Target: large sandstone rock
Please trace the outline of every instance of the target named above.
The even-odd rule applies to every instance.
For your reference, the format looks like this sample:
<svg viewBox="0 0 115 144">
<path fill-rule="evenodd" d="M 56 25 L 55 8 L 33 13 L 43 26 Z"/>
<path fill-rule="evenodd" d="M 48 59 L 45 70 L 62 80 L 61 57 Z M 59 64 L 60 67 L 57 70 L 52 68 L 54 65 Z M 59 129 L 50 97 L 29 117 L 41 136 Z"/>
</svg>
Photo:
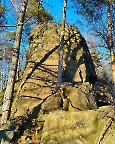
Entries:
<svg viewBox="0 0 115 144">
<path fill-rule="evenodd" d="M 46 24 L 43 24 L 43 25 L 39 27 L 39 26 L 32 30 L 29 40 L 30 44 L 30 48 L 27 54 L 26 64 L 25 69 L 20 80 L 20 84 L 18 88 L 18 90 L 15 94 L 14 99 L 12 106 L 11 118 L 13 115 L 15 111 L 15 116 L 24 114 L 25 112 L 28 108 L 32 111 L 36 106 L 41 105 L 44 100 L 48 97 L 52 95 L 52 91 L 54 91 L 56 86 L 57 78 L 58 61 L 59 49 L 60 37 L 61 29 L 61 25 L 57 23 L 50 23 Z M 66 24 L 65 36 L 64 53 L 64 58 L 63 63 L 64 65 L 63 82 L 69 82 L 73 84 L 73 85 L 87 81 L 91 82 L 89 83 L 94 83 L 96 79 L 96 75 L 94 67 L 88 48 L 84 39 L 80 34 L 77 28 L 72 26 L 68 24 Z M 82 98 L 82 94 L 80 94 L 81 96 Z"/>
<path fill-rule="evenodd" d="M 54 113 L 50 113 L 50 114 L 46 116 L 44 126 L 42 133 L 42 144 L 52 144 L 56 143 L 61 144 L 114 144 L 115 142 L 115 121 L 109 118 L 111 116 L 114 114 L 114 110 L 109 107 L 103 107 L 98 110 L 94 110 L 78 112 L 73 112 L 55 111 Z"/>
<path fill-rule="evenodd" d="M 30 43 L 30 48 L 27 54 L 26 64 L 25 69 L 21 77 L 20 76 L 20 81 L 16 83 L 14 97 L 12 106 L 11 110 L 11 117 L 9 125 L 5 129 L 1 124 L 0 129 L 0 143 L 41 143 L 46 144 L 53 143 L 63 144 L 61 143 L 70 144 L 95 144 L 99 143 L 106 144 L 114 144 L 115 130 L 115 125 L 114 118 L 110 118 L 114 116 L 113 106 L 104 107 L 98 110 L 95 102 L 93 86 L 90 84 L 94 84 L 96 80 L 96 75 L 94 67 L 88 48 L 84 39 L 80 34 L 77 28 L 70 25 L 66 24 L 65 40 L 64 49 L 64 58 L 63 63 L 64 65 L 63 82 L 58 92 L 55 92 L 55 90 L 57 79 L 58 57 L 59 51 L 59 46 L 61 29 L 61 25 L 57 23 L 48 23 L 50 24 L 45 24 L 32 30 L 29 41 Z"/>
</svg>

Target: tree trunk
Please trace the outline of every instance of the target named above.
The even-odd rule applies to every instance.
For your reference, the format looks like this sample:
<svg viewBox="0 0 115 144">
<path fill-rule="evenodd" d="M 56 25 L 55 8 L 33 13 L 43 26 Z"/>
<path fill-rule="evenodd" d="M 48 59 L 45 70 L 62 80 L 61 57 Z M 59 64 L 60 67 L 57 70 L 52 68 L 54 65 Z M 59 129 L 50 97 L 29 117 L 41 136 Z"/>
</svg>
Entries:
<svg viewBox="0 0 115 144">
<path fill-rule="evenodd" d="M 61 28 L 61 32 L 60 47 L 59 53 L 58 68 L 58 75 L 56 89 L 57 92 L 62 82 L 63 67 L 63 53 L 64 41 L 64 37 L 65 31 L 64 33 L 65 29 L 65 24 L 66 18 L 66 14 L 67 0 L 64 0 L 63 12 L 62 21 Z"/>
<path fill-rule="evenodd" d="M 108 46 L 110 53 L 110 57 L 111 63 L 112 73 L 114 84 L 115 87 L 115 54 L 113 48 L 113 40 L 112 29 L 111 16 L 110 4 L 108 1 L 107 6 L 107 8 L 108 12 L 107 10 L 108 14 Z"/>
<path fill-rule="evenodd" d="M 24 20 L 26 10 L 27 6 L 28 0 L 23 0 L 22 5 L 22 10 L 20 11 L 20 15 L 18 23 L 17 28 L 15 39 L 14 49 L 12 59 L 12 67 L 9 73 L 9 76 L 6 90 L 4 96 L 3 102 L 2 115 L 1 123 L 3 124 L 6 123 L 9 117 L 11 105 L 13 92 L 14 88 L 15 81 L 17 69 L 18 61 L 19 57 L 20 47 L 22 32 Z"/>
</svg>

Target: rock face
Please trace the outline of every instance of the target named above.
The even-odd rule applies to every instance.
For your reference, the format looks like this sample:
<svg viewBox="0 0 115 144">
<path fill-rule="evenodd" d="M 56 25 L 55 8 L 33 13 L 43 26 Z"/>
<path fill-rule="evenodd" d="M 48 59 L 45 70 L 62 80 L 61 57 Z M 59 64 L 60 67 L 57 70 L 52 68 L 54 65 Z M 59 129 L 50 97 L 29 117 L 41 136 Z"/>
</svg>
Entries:
<svg viewBox="0 0 115 144">
<path fill-rule="evenodd" d="M 72 26 L 68 24 L 66 24 L 65 36 L 64 51 L 64 59 L 63 64 L 64 66 L 63 81 L 70 82 L 83 82 L 88 81 L 92 83 L 92 82 L 96 80 L 96 75 L 94 66 L 86 43 L 85 40 L 80 34 L 77 28 Z M 53 74 L 56 78 L 57 77 L 58 59 L 59 44 L 60 42 L 61 25 L 57 23 L 50 23 L 46 25 L 42 25 L 41 27 L 37 27 L 32 31 L 29 39 L 30 43 L 30 49 L 27 56 L 27 66 L 33 63 L 35 67 L 35 62 L 37 63 L 40 68 L 41 72 L 45 72 L 45 74 L 49 75 Z M 47 76 L 48 81 L 52 79 Z M 38 62 L 40 62 L 40 67 L 38 63 Z"/>
<path fill-rule="evenodd" d="M 97 107 L 95 101 L 94 95 L 94 91 L 92 89 L 91 85 L 87 82 L 88 83 L 83 83 L 82 85 L 80 84 L 73 87 L 71 85 L 67 85 L 63 84 L 60 89 L 62 91 L 62 95 L 61 96 L 63 100 L 63 109 L 70 112 L 75 111 L 80 111 L 87 110 L 96 109 Z"/>
<path fill-rule="evenodd" d="M 17 114 L 15 115 L 20 115 L 24 114 L 25 109 L 29 108 L 31 110 L 36 106 L 41 103 L 46 98 L 52 95 L 52 93 L 55 89 L 57 80 L 58 58 L 59 50 L 60 35 L 61 31 L 61 25 L 57 23 L 50 23 L 46 24 L 43 24 L 43 25 L 32 30 L 29 40 L 30 44 L 30 48 L 27 54 L 27 57 L 25 69 L 21 78 L 21 80 L 19 88 L 16 94 L 15 95 L 14 101 L 12 107 L 12 114 L 14 113 L 15 109 L 16 107 L 17 109 Z M 64 67 L 63 78 L 63 82 L 73 83 L 71 84 L 73 85 L 78 84 L 82 84 L 82 83 L 87 81 L 88 82 L 94 84 L 96 80 L 96 75 L 94 67 L 88 48 L 84 39 L 80 34 L 77 28 L 72 26 L 68 24 L 66 24 L 65 38 L 64 51 L 64 58 L 63 63 Z M 24 108 L 20 109 L 20 108 L 21 103 Z M 61 100 L 60 98 L 60 102 L 61 104 Z"/>
<path fill-rule="evenodd" d="M 61 144 L 95 144 L 99 143 L 106 144 L 114 144 L 115 130 L 115 122 L 113 118 L 114 114 L 113 107 L 104 107 L 98 110 L 95 100 L 93 86 L 97 79 L 94 67 L 88 48 L 84 39 L 80 34 L 77 28 L 70 25 L 66 24 L 65 40 L 64 49 L 64 58 L 63 62 L 64 66 L 63 78 L 63 82 L 58 92 L 55 92 L 57 78 L 58 60 L 61 25 L 56 23 L 49 23 L 36 28 L 32 30 L 29 40 L 30 44 L 30 48 L 27 54 L 27 57 L 25 69 L 21 77 L 20 76 L 20 81 L 15 84 L 15 90 L 14 97 L 11 109 L 11 117 L 9 125 L 6 127 L 0 126 L 0 143 L 33 143 L 52 144 L 56 143 Z"/>
<path fill-rule="evenodd" d="M 42 135 L 42 143 L 45 144 L 52 144 L 56 143 L 61 144 L 99 144 L 99 143 L 104 144 L 114 144 L 115 142 L 114 140 L 115 136 L 115 123 L 112 123 L 112 120 L 107 118 L 113 113 L 113 110 L 110 110 L 109 107 L 103 107 L 98 110 L 77 112 L 72 112 L 70 113 L 61 111 L 57 111 L 53 113 L 51 113 L 46 117 L 46 121 L 45 121 L 43 130 Z M 111 125 L 110 126 L 109 130 L 107 130 L 107 125 Z M 106 113 L 106 112 L 108 112 L 107 116 Z M 108 108 L 109 110 L 109 111 L 107 110 Z"/>
</svg>

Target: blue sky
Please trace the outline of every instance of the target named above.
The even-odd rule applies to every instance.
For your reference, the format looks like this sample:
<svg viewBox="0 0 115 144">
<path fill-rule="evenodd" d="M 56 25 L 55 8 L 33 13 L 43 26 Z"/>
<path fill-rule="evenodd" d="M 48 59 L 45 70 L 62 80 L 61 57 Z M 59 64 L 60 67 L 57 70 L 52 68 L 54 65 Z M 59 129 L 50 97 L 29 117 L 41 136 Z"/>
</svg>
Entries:
<svg viewBox="0 0 115 144">
<path fill-rule="evenodd" d="M 75 9 L 74 9 L 70 7 L 74 4 L 70 1 L 72 0 L 68 0 L 67 7 L 66 22 L 73 25 L 77 26 L 80 32 L 85 39 L 87 39 L 91 40 L 91 36 L 89 39 L 88 34 L 88 29 L 86 23 L 83 19 L 84 18 L 74 12 Z M 42 5 L 43 3 L 44 8 L 49 11 L 53 16 L 54 14 L 54 21 L 62 23 L 61 22 L 62 18 L 63 6 L 63 0 L 43 0 Z M 12 0 L 3 0 L 1 1 L 6 3 L 5 4 L 9 9 L 12 8 L 7 14 L 6 17 L 8 21 L 7 20 L 9 26 L 10 25 L 16 25 L 16 19 L 14 18 L 14 14 L 16 13 L 13 9 L 13 7 L 11 7 L 11 3 L 9 2 Z M 80 25 L 80 24 L 76 22 L 78 20 L 83 21 L 83 25 Z M 17 11 L 20 7 L 21 9 L 21 3 L 17 6 L 16 4 Z M 10 28 L 8 29 L 12 31 L 17 29 L 15 28 L 17 27 L 12 27 L 14 28 Z M 21 2 L 21 0 L 13 0 L 14 2 L 16 1 Z M 92 40 L 96 40 L 96 39 L 92 37 Z"/>
<path fill-rule="evenodd" d="M 64 4 L 63 0 L 43 0 L 42 5 L 43 3 L 44 8 L 50 12 L 50 14 L 54 16 L 54 20 L 52 21 L 59 22 L 61 23 L 62 19 L 63 5 Z M 85 35 L 82 29 L 84 27 L 77 24 L 77 26 L 76 24 L 76 20 L 81 19 L 81 18 L 82 17 L 77 14 L 75 14 L 74 9 L 71 8 L 72 3 L 70 1 L 72 0 L 68 0 L 67 6 L 66 21 L 68 23 L 76 26 L 78 27 L 81 34 L 85 37 Z M 11 0 L 2 0 L 2 1 L 5 5 L 9 11 L 5 16 L 7 20 L 7 25 L 16 25 L 17 21 L 16 23 L 16 19 L 15 16 L 16 12 L 11 5 Z M 18 14 L 21 8 L 21 2 L 17 7 L 17 5 L 15 5 L 15 10 L 16 8 L 18 12 Z M 12 31 L 16 30 L 16 27 L 10 27 L 9 30 Z M 22 0 L 13 0 L 14 2 L 16 1 L 20 2 L 18 1 L 22 2 L 20 1 Z"/>
<path fill-rule="evenodd" d="M 44 8 L 45 6 L 47 10 L 47 7 L 50 11 L 52 15 L 53 13 L 56 20 L 57 21 L 61 21 L 62 19 L 63 5 L 63 1 L 59 0 L 54 0 L 56 1 L 50 0 L 44 0 L 43 4 Z M 69 2 L 68 0 L 67 9 L 67 15 L 66 19 L 67 23 L 69 23 L 74 24 L 76 20 L 77 17 L 73 11 L 74 10 L 69 8 L 69 7 L 71 4 L 70 0 Z M 49 5 L 50 6 L 47 5 L 48 3 Z M 48 2 L 45 2 L 46 1 Z"/>
<path fill-rule="evenodd" d="M 54 17 L 54 21 L 59 22 L 61 22 L 62 18 L 63 6 L 63 0 L 43 0 L 43 5 L 45 9 L 49 10 L 49 11 Z M 67 8 L 66 21 L 66 22 L 71 24 L 74 25 L 78 26 L 76 24 L 75 24 L 77 19 L 81 18 L 81 16 L 78 16 L 78 15 L 73 12 L 75 11 L 71 8 L 72 2 L 71 4 L 70 0 L 68 0 Z M 13 18 L 14 13 L 13 12 L 11 16 L 8 12 L 7 18 L 9 18 L 9 23 L 10 25 L 15 24 L 15 20 Z M 4 4 L 10 8 L 11 8 L 10 0 L 3 0 L 1 1 L 6 3 Z M 79 25 L 78 27 L 79 27 L 81 33 L 83 34 L 82 29 Z M 17 5 L 17 10 L 21 5 L 21 3 L 18 7 Z M 19 1 L 21 0 L 17 0 L 15 1 Z M 12 30 L 14 29 L 13 27 Z M 11 31 L 11 28 L 10 29 Z"/>
<path fill-rule="evenodd" d="M 43 5 L 45 8 L 49 10 L 52 15 L 54 15 L 54 19 L 55 17 L 54 21 L 59 22 L 61 22 L 62 18 L 63 6 L 63 0 L 44 0 Z M 75 14 L 74 9 L 71 8 L 72 2 L 71 4 L 70 0 L 68 0 L 67 6 L 66 21 L 68 23 L 73 25 L 78 26 L 79 29 L 83 36 L 83 34 L 82 27 L 81 27 L 77 25 L 76 24 L 76 20 L 81 19 L 81 16 L 77 14 Z"/>
<path fill-rule="evenodd" d="M 86 23 L 83 19 L 84 18 L 74 12 L 75 9 L 73 9 L 70 7 L 74 4 L 70 1 L 72 0 L 68 0 L 67 7 L 66 22 L 73 25 L 77 26 L 79 30 L 82 35 L 86 39 L 88 38 L 89 39 L 91 40 L 91 36 L 90 39 L 88 36 L 88 29 Z M 49 11 L 53 16 L 54 14 L 54 21 L 62 23 L 61 22 L 62 18 L 63 6 L 63 0 L 43 0 L 42 5 L 43 3 L 44 8 Z M 6 3 L 5 4 L 9 9 L 12 8 L 7 14 L 6 17 L 8 21 L 7 20 L 9 26 L 10 25 L 16 25 L 16 19 L 14 18 L 14 14 L 16 13 L 13 9 L 13 7 L 11 7 L 11 3 L 9 2 L 12 0 L 3 0 L 1 1 Z M 80 24 L 76 22 L 78 20 L 83 21 L 83 25 L 80 25 Z M 12 31 L 17 29 L 15 28 L 17 27 L 12 27 L 14 28 L 10 28 L 8 29 Z M 21 9 L 21 3 L 17 6 L 16 4 L 17 9 L 17 11 L 20 7 Z M 16 1 L 21 2 L 21 0 L 13 0 L 14 2 Z M 92 40 L 94 40 L 96 39 L 92 37 Z"/>
</svg>

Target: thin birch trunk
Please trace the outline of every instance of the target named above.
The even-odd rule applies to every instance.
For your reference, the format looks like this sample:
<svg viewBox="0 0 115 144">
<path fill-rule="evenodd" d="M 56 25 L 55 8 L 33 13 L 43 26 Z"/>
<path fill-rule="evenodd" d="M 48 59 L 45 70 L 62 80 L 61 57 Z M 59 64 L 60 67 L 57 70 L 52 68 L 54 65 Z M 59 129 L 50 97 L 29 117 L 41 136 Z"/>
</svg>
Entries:
<svg viewBox="0 0 115 144">
<path fill-rule="evenodd" d="M 60 47 L 59 53 L 58 68 L 58 76 L 57 81 L 56 90 L 57 92 L 62 82 L 63 67 L 63 55 L 64 41 L 65 28 L 66 14 L 67 0 L 64 0 L 63 12 L 62 21 L 61 28 L 61 32 Z"/>
<path fill-rule="evenodd" d="M 115 54 L 113 48 L 113 38 L 112 29 L 111 16 L 110 4 L 108 1 L 107 5 L 108 15 L 108 39 L 109 37 L 108 41 L 108 45 L 110 52 L 111 68 L 112 68 L 112 75 L 114 83 L 114 87 L 115 85 Z"/>
<path fill-rule="evenodd" d="M 9 118 L 11 105 L 13 93 L 15 81 L 17 69 L 18 62 L 20 49 L 21 38 L 22 36 L 22 32 L 24 21 L 25 14 L 27 6 L 28 0 L 23 0 L 22 5 L 22 10 L 20 12 L 20 16 L 18 22 L 16 34 L 15 39 L 14 50 L 12 58 L 12 67 L 9 73 L 9 76 L 6 90 L 4 96 L 3 102 L 2 115 L 1 123 L 3 124 L 6 123 Z"/>
</svg>

